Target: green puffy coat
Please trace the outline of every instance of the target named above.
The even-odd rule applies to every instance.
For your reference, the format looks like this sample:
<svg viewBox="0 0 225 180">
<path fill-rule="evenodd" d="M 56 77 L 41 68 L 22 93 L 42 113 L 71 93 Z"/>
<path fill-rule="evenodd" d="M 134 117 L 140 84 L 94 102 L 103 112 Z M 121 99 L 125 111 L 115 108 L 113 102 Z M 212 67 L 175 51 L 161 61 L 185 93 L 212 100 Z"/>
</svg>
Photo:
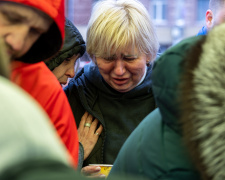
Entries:
<svg viewBox="0 0 225 180">
<path fill-rule="evenodd" d="M 157 60 L 153 69 L 152 79 L 153 85 L 153 92 L 158 108 L 147 116 L 133 132 L 129 137 L 121 149 L 109 176 L 116 174 L 124 174 L 141 175 L 147 177 L 152 180 L 195 180 L 199 179 L 199 175 L 194 167 L 182 137 L 180 125 L 178 121 L 180 114 L 180 108 L 178 100 L 179 94 L 179 86 L 181 82 L 181 78 L 184 68 L 184 61 L 190 50 L 195 44 L 203 38 L 203 36 L 197 36 L 185 40 L 173 47 L 169 49 Z"/>
</svg>

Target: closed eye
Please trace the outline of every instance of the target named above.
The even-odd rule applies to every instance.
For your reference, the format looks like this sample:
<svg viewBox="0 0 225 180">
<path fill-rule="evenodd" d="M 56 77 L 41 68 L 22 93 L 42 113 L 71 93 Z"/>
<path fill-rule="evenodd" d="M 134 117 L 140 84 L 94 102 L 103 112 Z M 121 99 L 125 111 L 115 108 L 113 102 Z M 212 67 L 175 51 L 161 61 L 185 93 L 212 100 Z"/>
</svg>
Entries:
<svg viewBox="0 0 225 180">
<path fill-rule="evenodd" d="M 5 18 L 6 18 L 8 22 L 12 24 L 16 24 L 26 21 L 26 18 L 17 14 L 16 14 L 12 12 L 4 11 L 3 9 L 2 14 Z"/>
<path fill-rule="evenodd" d="M 34 34 L 42 34 L 42 31 L 38 29 L 34 28 L 30 28 L 30 32 Z"/>
<path fill-rule="evenodd" d="M 124 58 L 124 60 L 129 61 L 135 60 L 137 58 Z"/>
<path fill-rule="evenodd" d="M 113 61 L 117 59 L 117 57 L 118 56 L 114 55 L 109 57 L 105 57 L 102 59 L 105 59 L 107 61 Z"/>
<path fill-rule="evenodd" d="M 65 60 L 64 58 L 63 64 L 65 65 L 69 64 L 71 59 L 70 58 L 66 58 Z"/>
<path fill-rule="evenodd" d="M 67 61 L 67 62 L 71 60 L 71 58 L 67 58 L 63 61 Z"/>
<path fill-rule="evenodd" d="M 137 59 L 137 56 L 123 56 L 123 59 L 126 61 L 132 61 Z"/>
</svg>

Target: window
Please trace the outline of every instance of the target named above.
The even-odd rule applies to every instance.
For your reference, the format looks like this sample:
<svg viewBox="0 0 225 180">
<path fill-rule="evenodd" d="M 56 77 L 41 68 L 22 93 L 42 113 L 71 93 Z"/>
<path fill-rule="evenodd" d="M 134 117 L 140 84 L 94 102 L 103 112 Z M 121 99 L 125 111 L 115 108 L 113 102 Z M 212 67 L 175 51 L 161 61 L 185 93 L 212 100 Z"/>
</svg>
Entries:
<svg viewBox="0 0 225 180">
<path fill-rule="evenodd" d="M 166 21 L 167 19 L 166 20 L 167 12 L 167 4 L 166 0 L 153 0 L 152 3 L 152 17 L 157 23 L 161 23 Z"/>
<path fill-rule="evenodd" d="M 198 0 L 197 3 L 198 3 L 197 6 L 197 21 L 204 21 L 205 19 L 205 15 L 208 8 L 208 2 L 210 1 L 206 0 Z"/>
</svg>

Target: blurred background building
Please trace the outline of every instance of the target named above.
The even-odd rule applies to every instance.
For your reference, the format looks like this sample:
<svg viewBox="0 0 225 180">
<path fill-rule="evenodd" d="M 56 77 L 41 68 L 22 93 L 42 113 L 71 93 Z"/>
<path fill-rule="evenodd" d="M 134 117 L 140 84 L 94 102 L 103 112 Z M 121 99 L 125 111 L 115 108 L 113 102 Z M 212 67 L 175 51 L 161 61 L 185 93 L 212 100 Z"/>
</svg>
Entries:
<svg viewBox="0 0 225 180">
<path fill-rule="evenodd" d="M 205 14 L 208 7 L 209 0 L 140 0 L 145 6 L 149 12 L 150 16 L 153 18 L 160 44 L 160 51 L 162 52 L 166 50 L 167 48 L 183 39 L 197 34 L 198 32 L 205 23 Z M 86 40 L 86 27 L 91 14 L 91 11 L 94 3 L 95 3 L 99 0 L 66 0 L 66 16 L 74 23 L 81 33 Z"/>
</svg>

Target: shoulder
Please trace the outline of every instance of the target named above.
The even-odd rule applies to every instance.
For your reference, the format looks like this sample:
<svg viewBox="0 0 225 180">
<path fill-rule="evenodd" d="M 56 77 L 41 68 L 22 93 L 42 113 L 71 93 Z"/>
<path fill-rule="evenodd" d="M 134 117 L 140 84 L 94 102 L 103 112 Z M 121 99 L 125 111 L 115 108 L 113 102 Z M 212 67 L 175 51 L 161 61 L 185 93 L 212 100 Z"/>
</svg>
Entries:
<svg viewBox="0 0 225 180">
<path fill-rule="evenodd" d="M 169 75 L 172 77 L 173 75 L 177 76 L 181 70 L 180 66 L 181 66 L 183 62 L 189 54 L 190 51 L 195 47 L 197 43 L 206 37 L 207 36 L 195 36 L 186 39 L 175 45 L 170 48 L 163 53 L 157 60 L 154 64 L 153 73 L 153 78 L 154 80 L 154 76 L 161 76 L 165 77 Z M 165 71 L 162 70 L 167 69 L 167 71 Z M 169 72 L 173 72 L 174 73 L 169 73 Z M 165 81 L 160 81 L 163 82 Z"/>
<path fill-rule="evenodd" d="M 192 36 L 194 37 L 187 38 L 183 40 L 177 44 L 174 45 L 164 52 L 160 57 L 163 57 L 168 54 L 173 54 L 171 53 L 176 54 L 183 55 L 185 54 L 187 50 L 191 49 L 195 44 L 203 38 L 205 38 L 205 36 Z"/>
<path fill-rule="evenodd" d="M 62 88 L 61 87 L 58 81 L 54 75 L 48 68 L 43 61 L 39 63 L 31 64 L 24 64 L 26 63 L 20 64 L 15 68 L 14 68 L 12 73 L 11 80 L 21 87 L 34 97 L 36 97 L 46 93 L 47 96 L 53 92 L 58 91 Z"/>
<path fill-rule="evenodd" d="M 40 94 L 43 97 L 47 99 L 50 98 L 54 98 L 54 96 L 58 96 L 63 93 L 63 90 L 59 82 L 52 72 L 50 71 L 46 65 L 42 62 L 43 63 L 39 64 L 39 68 L 36 70 L 35 77 L 36 79 L 33 80 L 33 86 L 35 86 L 36 92 Z"/>
</svg>

